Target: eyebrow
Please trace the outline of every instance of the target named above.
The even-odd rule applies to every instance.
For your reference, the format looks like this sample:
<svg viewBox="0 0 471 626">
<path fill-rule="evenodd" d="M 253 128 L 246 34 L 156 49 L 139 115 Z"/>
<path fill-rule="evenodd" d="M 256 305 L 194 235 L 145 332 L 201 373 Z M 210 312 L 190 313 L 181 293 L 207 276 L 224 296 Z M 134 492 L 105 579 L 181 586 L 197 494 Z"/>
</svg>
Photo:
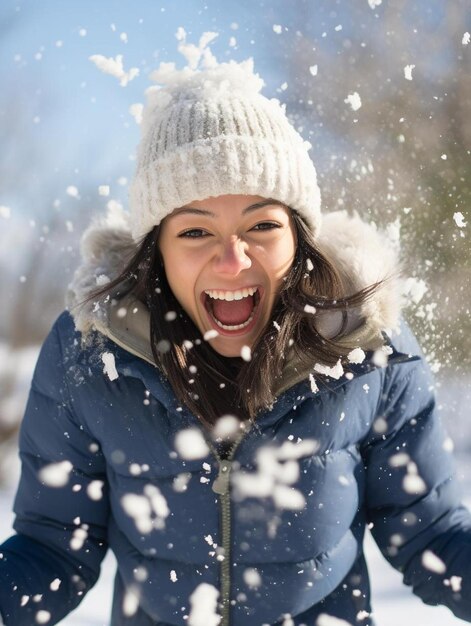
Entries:
<svg viewBox="0 0 471 626">
<path fill-rule="evenodd" d="M 200 209 L 193 207 L 189 206 L 185 206 L 174 210 L 172 214 L 170 214 L 174 216 L 184 214 L 193 214 L 207 216 L 212 217 L 216 217 L 215 213 L 206 209 Z M 244 215 L 261 208 L 271 205 L 276 205 L 281 207 L 286 208 L 286 205 L 279 201 L 271 199 L 267 199 L 251 205 L 242 210 L 242 215 Z"/>
</svg>

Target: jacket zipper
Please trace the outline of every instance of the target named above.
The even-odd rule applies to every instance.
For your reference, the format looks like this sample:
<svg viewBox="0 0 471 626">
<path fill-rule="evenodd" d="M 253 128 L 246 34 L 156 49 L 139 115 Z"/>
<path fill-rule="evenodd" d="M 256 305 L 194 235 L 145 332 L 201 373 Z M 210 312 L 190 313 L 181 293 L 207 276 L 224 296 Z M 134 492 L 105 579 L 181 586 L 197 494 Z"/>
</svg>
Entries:
<svg viewBox="0 0 471 626">
<path fill-rule="evenodd" d="M 220 563 L 221 588 L 220 591 L 220 603 L 221 619 L 220 626 L 230 626 L 230 613 L 231 567 L 231 509 L 230 486 L 230 478 L 234 455 L 239 445 L 247 433 L 245 430 L 236 440 L 230 449 L 228 457 L 223 460 L 210 442 L 210 447 L 219 464 L 219 470 L 218 475 L 214 481 L 212 487 L 213 492 L 219 496 L 220 508 L 221 529 L 222 557 Z"/>
</svg>

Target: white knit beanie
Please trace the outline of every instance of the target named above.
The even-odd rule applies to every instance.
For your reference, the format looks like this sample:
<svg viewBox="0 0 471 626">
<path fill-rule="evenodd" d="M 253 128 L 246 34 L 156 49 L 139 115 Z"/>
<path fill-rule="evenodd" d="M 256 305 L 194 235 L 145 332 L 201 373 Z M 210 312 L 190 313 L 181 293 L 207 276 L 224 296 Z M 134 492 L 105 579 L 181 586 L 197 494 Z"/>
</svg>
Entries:
<svg viewBox="0 0 471 626">
<path fill-rule="evenodd" d="M 133 238 L 137 241 L 174 210 L 191 202 L 225 194 L 257 195 L 279 201 L 297 211 L 317 234 L 320 224 L 320 193 L 314 166 L 308 154 L 309 144 L 303 140 L 287 119 L 283 108 L 277 100 L 264 97 L 260 92 L 264 82 L 254 71 L 252 59 L 241 63 L 231 62 L 218 64 L 210 54 L 205 56 L 206 67 L 176 70 L 174 64 L 163 63 L 151 77 L 162 85 L 148 90 L 148 104 L 144 112 L 136 172 L 130 190 L 131 221 Z"/>
</svg>

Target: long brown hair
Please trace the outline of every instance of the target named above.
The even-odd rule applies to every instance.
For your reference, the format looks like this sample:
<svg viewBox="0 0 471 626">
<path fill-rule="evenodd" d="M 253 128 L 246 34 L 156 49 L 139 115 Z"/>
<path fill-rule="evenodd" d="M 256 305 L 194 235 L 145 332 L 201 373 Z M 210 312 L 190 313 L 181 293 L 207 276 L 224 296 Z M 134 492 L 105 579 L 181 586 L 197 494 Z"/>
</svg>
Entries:
<svg viewBox="0 0 471 626">
<path fill-rule="evenodd" d="M 360 306 L 380 285 L 375 284 L 354 294 L 345 295 L 341 279 L 334 265 L 318 250 L 310 230 L 294 210 L 293 219 L 297 237 L 297 247 L 292 267 L 285 278 L 269 322 L 252 350 L 251 360 L 247 362 L 239 358 L 222 357 L 203 339 L 199 330 L 176 299 L 168 283 L 159 247 L 160 226 L 156 226 L 145 237 L 135 253 L 119 276 L 103 288 L 92 293 L 88 300 L 94 300 L 113 295 L 113 302 L 130 292 L 138 299 L 146 304 L 150 313 L 150 341 L 155 362 L 167 377 L 180 403 L 184 404 L 206 424 L 212 424 L 224 414 L 234 414 L 243 419 L 254 419 L 258 411 L 273 404 L 287 358 L 293 354 L 304 365 L 319 363 L 332 366 L 343 356 L 339 342 L 346 330 L 347 308 Z M 320 335 L 315 324 L 315 317 L 306 305 L 322 310 L 340 310 L 343 314 L 344 323 L 335 337 L 329 339 Z"/>
</svg>

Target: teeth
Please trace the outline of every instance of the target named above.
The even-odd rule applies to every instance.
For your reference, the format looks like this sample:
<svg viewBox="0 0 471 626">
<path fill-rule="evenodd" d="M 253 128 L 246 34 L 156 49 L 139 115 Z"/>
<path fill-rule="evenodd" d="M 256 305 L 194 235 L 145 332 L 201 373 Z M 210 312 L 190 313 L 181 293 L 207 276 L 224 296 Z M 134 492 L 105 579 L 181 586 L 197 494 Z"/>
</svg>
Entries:
<svg viewBox="0 0 471 626">
<path fill-rule="evenodd" d="M 236 300 L 240 300 L 246 297 L 254 295 L 258 289 L 255 287 L 248 287 L 240 290 L 233 291 L 213 290 L 206 290 L 205 292 L 210 298 L 215 299 L 230 301 Z"/>
</svg>

